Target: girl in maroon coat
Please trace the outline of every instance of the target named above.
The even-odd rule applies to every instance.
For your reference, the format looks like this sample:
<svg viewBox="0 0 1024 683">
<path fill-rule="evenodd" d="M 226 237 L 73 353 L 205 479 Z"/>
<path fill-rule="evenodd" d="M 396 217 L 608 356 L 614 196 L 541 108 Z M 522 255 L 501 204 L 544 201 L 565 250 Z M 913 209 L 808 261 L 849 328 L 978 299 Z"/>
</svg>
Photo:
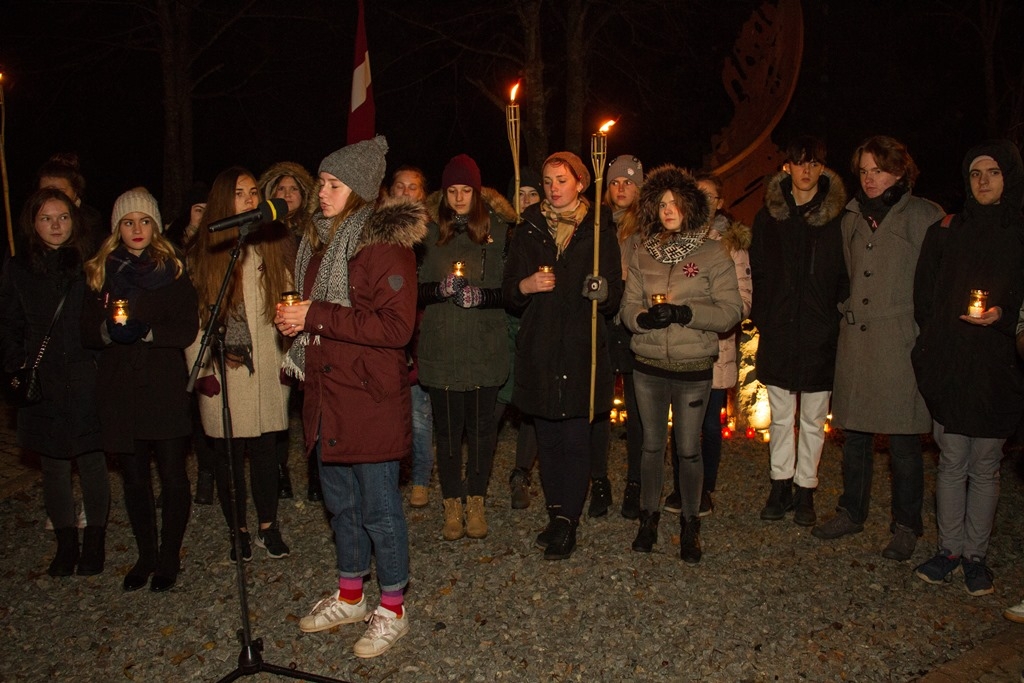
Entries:
<svg viewBox="0 0 1024 683">
<path fill-rule="evenodd" d="M 296 285 L 305 300 L 293 306 L 279 305 L 275 322 L 282 334 L 297 337 L 285 361 L 285 370 L 306 383 L 303 416 L 306 450 L 316 450 L 325 502 L 334 532 L 339 576 L 338 591 L 318 602 L 300 622 L 301 631 L 316 632 L 368 619 L 368 628 L 353 648 L 358 657 L 374 657 L 388 650 L 409 628 L 402 593 L 408 581 L 408 537 L 398 484 L 399 462 L 411 448 L 411 403 L 405 349 L 411 337 L 416 313 L 416 264 L 412 246 L 426 235 L 426 212 L 422 206 L 403 199 L 387 200 L 377 209 L 372 204 L 384 175 L 386 140 L 380 136 L 340 149 L 324 159 L 319 168 L 320 210 L 314 215 L 312 230 L 302 239 L 296 265 Z M 370 574 L 371 554 L 376 553 L 376 569 L 382 594 L 379 606 L 371 613 L 363 593 L 363 578 Z"/>
</svg>

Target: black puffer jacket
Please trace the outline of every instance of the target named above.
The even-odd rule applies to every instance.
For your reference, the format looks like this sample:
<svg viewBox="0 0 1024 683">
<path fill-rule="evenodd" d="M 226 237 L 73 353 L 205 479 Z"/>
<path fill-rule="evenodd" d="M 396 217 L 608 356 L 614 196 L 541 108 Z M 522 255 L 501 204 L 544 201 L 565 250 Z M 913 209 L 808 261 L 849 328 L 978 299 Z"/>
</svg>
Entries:
<svg viewBox="0 0 1024 683">
<path fill-rule="evenodd" d="M 782 171 L 768 180 L 764 205 L 755 217 L 749 252 L 753 291 L 750 319 L 758 327 L 759 339 L 756 360 L 757 379 L 762 383 L 793 391 L 819 392 L 832 390 L 840 318 L 838 304 L 849 297 L 849 283 L 845 267 L 839 218 L 847 200 L 841 178 L 826 168 L 819 179 L 819 191 L 807 204 L 797 207 L 791 193 L 792 183 L 790 175 Z"/>
<path fill-rule="evenodd" d="M 974 147 L 965 157 L 963 169 L 968 198 L 962 213 L 930 227 L 923 242 L 915 276 L 914 297 L 915 318 L 921 330 L 911 356 L 919 389 L 933 417 L 948 432 L 974 437 L 1003 438 L 1012 435 L 1024 409 L 1024 379 L 1015 347 L 1015 333 L 1024 290 L 1024 222 L 1020 216 L 1024 196 L 1024 172 L 1018 150 L 1008 141 L 994 141 Z M 990 155 L 998 163 L 1005 182 L 1001 202 L 983 207 L 973 199 L 968 178 L 970 161 L 981 155 Z M 959 319 L 966 314 L 970 289 L 983 289 L 989 292 L 988 307 L 999 306 L 1003 314 L 992 326 L 978 326 Z"/>
<path fill-rule="evenodd" d="M 592 207 L 561 256 L 556 262 L 556 246 L 538 205 L 532 205 L 523 214 L 523 222 L 513 232 L 502 284 L 504 302 L 509 312 L 522 317 L 516 341 L 514 404 L 526 413 L 553 420 L 587 416 L 589 411 L 591 353 L 591 302 L 582 295 L 585 278 L 593 271 L 594 215 Z M 610 212 L 602 207 L 599 250 L 599 272 L 608 282 L 608 299 L 597 307 L 599 316 L 613 315 L 618 309 L 623 290 L 620 253 Z M 606 326 L 599 319 L 597 327 L 597 367 L 595 387 L 595 413 L 611 410 L 614 384 L 609 354 Z M 557 286 L 550 292 L 526 295 L 519 290 L 520 281 L 536 272 L 541 265 L 553 265 Z"/>
<path fill-rule="evenodd" d="M 23 251 L 8 261 L 0 288 L 0 321 L 4 372 L 12 372 L 23 365 L 32 363 L 62 295 L 67 294 L 62 311 L 54 326 L 51 339 L 39 368 L 43 401 L 18 410 L 17 425 L 18 444 L 53 458 L 71 458 L 83 453 L 101 450 L 100 430 L 94 393 L 97 371 L 96 354 L 82 346 L 80 334 L 80 317 L 85 286 L 80 261 L 75 250 L 62 248 L 44 253 L 41 271 L 36 271 Z"/>
</svg>

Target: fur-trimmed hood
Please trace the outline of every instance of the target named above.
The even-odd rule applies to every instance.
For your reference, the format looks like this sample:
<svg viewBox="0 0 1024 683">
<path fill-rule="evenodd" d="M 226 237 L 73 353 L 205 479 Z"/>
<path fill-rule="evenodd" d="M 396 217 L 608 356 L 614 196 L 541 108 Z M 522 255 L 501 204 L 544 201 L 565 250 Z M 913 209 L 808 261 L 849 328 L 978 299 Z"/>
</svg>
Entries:
<svg viewBox="0 0 1024 683">
<path fill-rule="evenodd" d="M 655 168 L 646 175 L 639 195 L 637 217 L 640 234 L 647 236 L 664 231 L 658 215 L 660 200 L 666 191 L 671 190 L 679 197 L 683 204 L 679 207 L 683 215 L 682 232 L 695 232 L 707 226 L 710 213 L 709 200 L 706 194 L 700 190 L 692 175 L 685 169 L 669 164 Z"/>
<path fill-rule="evenodd" d="M 821 197 L 820 202 L 803 215 L 807 224 L 818 227 L 825 225 L 841 213 L 848 200 L 844 184 L 837 174 L 827 167 L 822 170 L 818 183 L 818 193 L 812 201 L 817 201 Z M 766 184 L 765 205 L 772 218 L 779 221 L 786 221 L 792 216 L 791 176 L 783 170 L 769 177 Z"/>
<path fill-rule="evenodd" d="M 718 213 L 712 221 L 710 227 L 717 234 L 722 243 L 731 252 L 749 249 L 752 238 L 752 229 L 739 221 L 733 220 L 724 214 Z"/>
<path fill-rule="evenodd" d="M 501 220 L 507 223 L 514 222 L 516 218 L 515 209 L 501 193 L 491 187 L 481 187 L 480 196 L 487 205 L 490 213 L 497 215 Z M 429 195 L 424 202 L 429 213 L 429 220 L 438 224 L 438 211 L 441 198 L 441 190 L 436 190 Z"/>
<path fill-rule="evenodd" d="M 428 213 L 422 203 L 411 201 L 403 197 L 398 198 L 386 198 L 376 207 L 364 226 L 356 253 L 365 247 L 375 244 L 388 244 L 411 248 L 425 237 L 427 233 Z"/>
<path fill-rule="evenodd" d="M 267 169 L 260 177 L 257 184 L 263 199 L 271 199 L 272 191 L 283 177 L 292 176 L 302 191 L 304 199 L 302 209 L 305 219 L 312 215 L 317 209 L 319 203 L 316 182 L 308 171 L 298 163 L 286 161 L 276 163 Z"/>
</svg>

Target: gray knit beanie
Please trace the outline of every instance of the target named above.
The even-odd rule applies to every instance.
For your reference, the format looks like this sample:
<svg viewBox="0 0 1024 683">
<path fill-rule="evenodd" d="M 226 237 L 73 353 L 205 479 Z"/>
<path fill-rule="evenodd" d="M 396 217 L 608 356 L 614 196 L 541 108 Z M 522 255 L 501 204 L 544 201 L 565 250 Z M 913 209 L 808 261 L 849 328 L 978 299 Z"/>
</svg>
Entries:
<svg viewBox="0 0 1024 683">
<path fill-rule="evenodd" d="M 644 179 L 642 163 L 637 157 L 630 155 L 620 155 L 613 160 L 608 168 L 607 177 L 610 180 L 620 177 L 624 177 L 633 182 L 638 188 L 643 186 Z"/>
<path fill-rule="evenodd" d="M 150 216 L 156 223 L 157 232 L 163 233 L 163 225 L 157 201 L 145 187 L 136 187 L 120 195 L 114 204 L 111 219 L 112 233 L 117 231 L 120 222 L 128 213 L 139 212 Z"/>
<path fill-rule="evenodd" d="M 388 149 L 386 138 L 380 134 L 369 140 L 361 141 L 342 148 L 328 155 L 320 164 L 319 171 L 328 173 L 338 178 L 363 199 L 371 202 L 376 199 L 385 173 L 385 155 Z"/>
</svg>

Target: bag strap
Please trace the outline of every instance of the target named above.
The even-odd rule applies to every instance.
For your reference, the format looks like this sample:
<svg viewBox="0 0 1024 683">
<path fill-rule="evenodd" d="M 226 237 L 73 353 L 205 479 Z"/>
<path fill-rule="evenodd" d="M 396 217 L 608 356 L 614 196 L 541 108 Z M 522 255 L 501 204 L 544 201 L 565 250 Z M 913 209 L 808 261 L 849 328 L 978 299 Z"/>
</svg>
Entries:
<svg viewBox="0 0 1024 683">
<path fill-rule="evenodd" d="M 37 369 L 41 361 L 50 340 L 52 331 L 55 324 L 60 315 L 63 306 L 67 296 L 67 292 L 64 293 L 59 302 L 53 317 L 49 325 L 45 336 L 42 341 L 34 362 L 31 368 Z"/>
</svg>

